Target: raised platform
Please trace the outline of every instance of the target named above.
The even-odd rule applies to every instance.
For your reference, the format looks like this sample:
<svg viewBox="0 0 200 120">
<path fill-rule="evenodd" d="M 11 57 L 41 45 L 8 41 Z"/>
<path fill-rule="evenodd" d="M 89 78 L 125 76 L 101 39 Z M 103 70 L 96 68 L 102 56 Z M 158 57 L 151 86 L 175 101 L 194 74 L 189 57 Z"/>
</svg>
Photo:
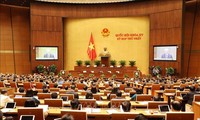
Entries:
<svg viewBox="0 0 200 120">
<path fill-rule="evenodd" d="M 69 70 L 69 73 L 73 74 L 71 75 L 74 76 L 78 77 L 80 73 L 81 74 L 82 74 L 86 77 L 87 77 L 91 74 L 93 74 L 97 77 L 100 77 L 103 73 L 107 79 L 108 76 L 109 77 L 113 77 L 111 76 L 116 75 L 116 78 L 124 78 L 125 74 L 126 75 L 130 77 L 135 77 L 134 74 L 135 71 L 137 71 L 137 67 L 133 66 L 134 67 L 92 67 L 80 66 L 76 66 L 75 65 L 74 70 Z"/>
</svg>

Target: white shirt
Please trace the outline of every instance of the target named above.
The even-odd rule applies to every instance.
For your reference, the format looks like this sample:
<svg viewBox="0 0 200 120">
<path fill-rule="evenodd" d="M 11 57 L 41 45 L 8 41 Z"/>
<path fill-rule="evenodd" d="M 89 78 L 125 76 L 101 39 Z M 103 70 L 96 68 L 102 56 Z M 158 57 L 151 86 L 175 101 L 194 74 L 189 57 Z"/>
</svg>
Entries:
<svg viewBox="0 0 200 120">
<path fill-rule="evenodd" d="M 8 96 L 1 94 L 0 97 L 0 105 L 1 107 L 5 107 L 6 103 L 9 102 L 13 102 L 13 99 L 12 99 Z"/>
</svg>

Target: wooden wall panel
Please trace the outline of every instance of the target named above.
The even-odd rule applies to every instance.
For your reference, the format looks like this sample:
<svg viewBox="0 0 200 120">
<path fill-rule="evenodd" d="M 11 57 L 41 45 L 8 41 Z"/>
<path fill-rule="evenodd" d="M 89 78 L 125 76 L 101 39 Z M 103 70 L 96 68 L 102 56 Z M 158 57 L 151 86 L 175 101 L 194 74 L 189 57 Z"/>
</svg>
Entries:
<svg viewBox="0 0 200 120">
<path fill-rule="evenodd" d="M 182 66 L 181 68 L 182 55 L 181 50 L 182 52 L 182 10 L 180 9 L 178 10 L 176 10 L 163 12 L 152 14 L 150 15 L 151 25 L 150 36 L 150 40 L 151 42 L 149 51 L 150 53 L 150 66 L 157 66 L 157 65 L 161 66 L 162 70 L 162 75 L 165 75 L 165 68 L 170 67 L 172 67 L 176 69 L 177 70 L 177 74 L 181 76 L 182 74 Z M 156 45 L 177 45 L 178 47 L 177 57 L 177 61 L 163 62 L 165 61 L 153 61 L 153 46 Z"/>
<path fill-rule="evenodd" d="M 29 27 L 30 21 L 29 17 L 30 15 L 29 9 L 25 8 L 19 8 L 8 6 L 0 5 L 0 32 L 0 72 L 7 73 L 27 74 L 31 73 L 30 64 L 30 56 L 29 52 L 30 38 L 30 31 Z M 25 57 L 20 57 L 23 55 Z M 12 21 L 12 25 L 11 27 L 11 23 Z M 24 59 L 27 58 L 29 59 Z"/>
<path fill-rule="evenodd" d="M 194 1 L 195 2 L 187 3 L 186 5 L 184 17 L 184 24 L 185 28 L 184 29 L 184 42 L 183 40 L 184 48 L 184 57 L 183 61 L 184 63 L 183 68 L 184 72 L 183 73 L 186 77 L 189 76 L 193 77 L 198 76 L 199 76 L 200 72 L 200 63 L 199 65 L 200 57 L 200 34 L 199 36 L 200 30 L 200 13 L 199 8 L 200 6 L 198 2 L 197 5 L 197 12 L 196 9 L 196 2 Z M 196 11 L 196 15 L 195 13 Z"/>
</svg>

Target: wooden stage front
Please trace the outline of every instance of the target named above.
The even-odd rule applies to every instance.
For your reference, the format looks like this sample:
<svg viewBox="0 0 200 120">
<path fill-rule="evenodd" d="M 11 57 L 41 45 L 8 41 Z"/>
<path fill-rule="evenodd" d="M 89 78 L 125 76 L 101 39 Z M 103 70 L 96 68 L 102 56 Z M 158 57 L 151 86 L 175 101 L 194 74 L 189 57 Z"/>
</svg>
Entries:
<svg viewBox="0 0 200 120">
<path fill-rule="evenodd" d="M 102 74 L 105 75 L 106 78 L 111 77 L 114 75 L 116 75 L 116 78 L 124 78 L 126 76 L 131 77 L 135 77 L 134 72 L 137 71 L 137 67 L 133 66 L 134 67 L 95 67 L 89 66 L 91 67 L 81 66 L 76 66 L 75 65 L 74 70 L 69 70 L 69 73 L 73 74 L 71 75 L 77 77 L 81 74 L 85 76 L 83 77 L 87 77 L 91 75 L 89 74 L 92 74 L 97 77 L 101 77 Z M 140 74 L 141 76 L 141 73 Z"/>
</svg>

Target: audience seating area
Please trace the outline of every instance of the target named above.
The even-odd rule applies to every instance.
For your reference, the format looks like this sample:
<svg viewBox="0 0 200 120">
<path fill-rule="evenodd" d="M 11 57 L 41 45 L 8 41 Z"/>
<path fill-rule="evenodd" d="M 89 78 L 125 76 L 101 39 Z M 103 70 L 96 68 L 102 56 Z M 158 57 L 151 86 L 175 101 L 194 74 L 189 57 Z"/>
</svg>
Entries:
<svg viewBox="0 0 200 120">
<path fill-rule="evenodd" d="M 36 80 L 30 82 L 18 81 L 6 82 L 8 83 L 1 82 L 1 89 L 13 89 L 13 93 L 8 94 L 13 100 L 16 104 L 17 107 L 11 111 L 4 112 L 3 110 L 4 115 L 10 115 L 15 117 L 13 118 L 19 118 L 19 115 L 26 114 L 32 114 L 36 115 L 36 120 L 40 120 L 44 119 L 49 120 L 58 118 L 67 113 L 68 113 L 74 116 L 75 120 L 81 120 L 85 119 L 98 120 L 102 119 L 107 120 L 121 120 L 134 119 L 138 114 L 142 113 L 149 119 L 155 118 L 159 120 L 164 118 L 167 120 L 184 120 L 184 118 L 189 118 L 186 120 L 194 120 L 199 117 L 198 112 L 192 111 L 161 113 L 158 108 L 158 105 L 170 105 L 170 102 L 174 100 L 181 101 L 183 100 L 181 94 L 190 92 L 188 87 L 192 86 L 191 81 L 187 81 L 183 86 L 181 83 L 181 79 L 174 83 L 169 83 L 167 88 L 162 82 L 155 84 L 153 80 L 148 82 L 143 80 L 139 81 L 136 79 L 123 79 L 122 81 L 112 80 L 97 79 L 95 78 L 87 79 L 89 82 L 81 78 L 74 80 L 63 79 L 63 83 L 58 85 L 58 80 L 51 83 L 46 84 L 45 88 L 43 82 L 50 82 L 51 80 L 42 81 L 43 83 Z M 37 107 L 33 108 L 29 108 L 23 107 L 26 100 L 30 99 L 30 97 L 25 97 L 27 89 L 31 89 L 34 91 L 36 98 L 40 101 L 40 105 L 48 105 L 48 115 L 44 116 L 41 111 L 43 110 Z M 78 97 L 83 109 L 81 110 L 71 110 L 71 106 L 70 102 L 77 97 L 74 93 L 75 93 L 80 97 Z M 121 112 L 121 108 L 120 105 L 125 101 L 131 102 L 131 108 L 130 112 Z M 92 86 L 92 82 L 96 84 L 97 92 L 93 94 L 93 99 L 86 99 L 86 94 L 91 91 Z M 198 109 L 199 104 L 200 107 L 200 94 L 194 94 L 194 99 L 193 101 L 197 106 L 194 110 Z M 115 87 L 123 93 L 120 97 L 112 91 Z M 57 93 L 57 98 L 55 99 L 51 98 L 52 93 Z M 26 90 L 20 94 L 19 90 L 22 87 Z M 44 88 L 48 90 L 47 93 L 42 92 Z M 127 87 L 127 83 L 130 83 L 131 87 Z M 181 86 L 186 89 L 180 91 Z M 67 97 L 66 101 L 63 100 L 62 97 Z M 75 89 L 70 88 L 75 84 Z M 195 85 L 195 89 L 200 86 Z M 106 98 L 110 95 L 110 99 Z M 37 110 L 39 112 L 34 112 Z M 87 89 L 84 87 L 87 86 Z M 135 98 L 132 97 L 135 95 Z"/>
</svg>

